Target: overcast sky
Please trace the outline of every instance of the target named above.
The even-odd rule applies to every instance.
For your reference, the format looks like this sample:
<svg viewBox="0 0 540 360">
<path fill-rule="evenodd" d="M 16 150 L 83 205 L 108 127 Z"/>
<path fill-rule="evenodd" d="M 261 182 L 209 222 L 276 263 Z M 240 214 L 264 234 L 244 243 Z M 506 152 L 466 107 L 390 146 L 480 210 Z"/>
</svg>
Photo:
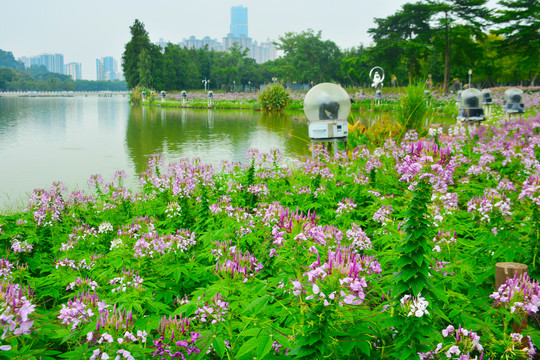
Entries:
<svg viewBox="0 0 540 360">
<path fill-rule="evenodd" d="M 374 26 L 373 19 L 377 17 L 385 17 L 394 13 L 404 4 L 414 0 L 311 0 L 307 1 L 283 0 L 175 0 L 95 0 L 91 1 L 67 0 L 0 0 L 0 49 L 13 52 L 15 57 L 38 55 L 44 53 L 64 53 L 64 63 L 82 62 L 83 79 L 96 80 L 96 58 L 112 56 L 117 60 L 120 68 L 120 58 L 125 45 L 130 39 L 129 28 L 136 18 L 143 22 L 153 43 L 162 38 L 166 41 L 177 43 L 192 35 L 200 38 L 207 36 L 220 40 L 229 33 L 231 7 L 241 5 L 248 7 L 248 31 L 251 38 L 258 41 L 275 40 L 286 32 L 299 32 L 309 29 L 322 32 L 322 38 L 333 40 L 341 49 L 363 44 L 367 46 L 372 42 L 366 30 Z"/>
</svg>

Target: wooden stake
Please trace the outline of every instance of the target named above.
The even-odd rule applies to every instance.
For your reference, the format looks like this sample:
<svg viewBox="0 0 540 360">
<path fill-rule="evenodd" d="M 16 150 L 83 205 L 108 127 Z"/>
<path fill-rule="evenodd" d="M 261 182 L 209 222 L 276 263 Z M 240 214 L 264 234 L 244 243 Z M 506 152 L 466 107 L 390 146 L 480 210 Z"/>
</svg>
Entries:
<svg viewBox="0 0 540 360">
<path fill-rule="evenodd" d="M 527 265 L 519 263 L 507 262 L 496 263 L 495 274 L 495 279 L 496 283 L 495 286 L 495 290 L 498 291 L 499 287 L 506 282 L 506 280 L 515 276 L 516 272 L 518 276 L 522 275 L 527 273 L 528 267 Z"/>
</svg>

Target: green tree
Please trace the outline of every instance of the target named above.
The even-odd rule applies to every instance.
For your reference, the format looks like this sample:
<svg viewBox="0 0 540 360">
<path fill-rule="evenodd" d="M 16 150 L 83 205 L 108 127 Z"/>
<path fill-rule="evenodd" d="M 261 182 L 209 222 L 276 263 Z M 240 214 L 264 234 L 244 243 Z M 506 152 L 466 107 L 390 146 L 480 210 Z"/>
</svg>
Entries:
<svg viewBox="0 0 540 360">
<path fill-rule="evenodd" d="M 493 21 L 501 27 L 493 32 L 504 37 L 500 44 L 501 52 L 518 54 L 518 67 L 522 67 L 529 70 L 529 79 L 532 79 L 533 86 L 540 69 L 540 2 L 537 0 L 501 0 L 497 3 L 503 8 L 497 10 Z"/>
<path fill-rule="evenodd" d="M 138 68 L 139 74 L 139 85 L 145 87 L 151 87 L 153 83 L 152 71 L 151 66 L 152 66 L 151 61 L 150 55 L 147 50 L 143 48 L 139 56 Z"/>
<path fill-rule="evenodd" d="M 347 83 L 351 84 L 353 86 L 359 86 L 368 80 L 368 75 L 371 68 L 369 60 L 368 51 L 362 44 L 358 47 L 354 47 L 350 49 L 346 49 L 343 53 L 343 58 L 341 64 L 341 69 Z"/>
<path fill-rule="evenodd" d="M 298 34 L 289 32 L 279 38 L 278 49 L 283 50 L 285 54 L 284 58 L 287 65 L 289 65 L 290 75 L 290 80 L 305 83 L 312 81 L 319 83 L 325 81 L 341 81 L 343 77 L 341 71 L 341 67 L 342 53 L 338 46 L 333 42 L 329 40 L 321 40 L 321 30 L 315 34 L 313 30 L 310 29 Z"/>
<path fill-rule="evenodd" d="M 452 43 L 456 35 L 455 26 L 458 21 L 461 27 L 467 29 L 472 36 L 480 37 L 484 35 L 482 31 L 488 24 L 488 20 L 490 17 L 490 11 L 484 6 L 488 0 L 428 0 L 437 19 L 438 27 L 436 27 L 437 34 L 441 34 L 443 47 L 442 52 L 444 59 L 443 89 L 447 91 L 451 73 L 451 55 Z"/>
<path fill-rule="evenodd" d="M 211 70 L 211 78 L 217 88 L 232 89 L 233 85 L 233 81 L 239 81 L 239 71 L 238 67 L 241 56 L 237 53 L 218 52 L 214 57 L 214 59 Z"/>
<path fill-rule="evenodd" d="M 125 45 L 125 49 L 122 58 L 122 66 L 125 78 L 129 88 L 132 88 L 138 85 L 140 81 L 140 75 L 141 71 L 139 70 L 140 54 L 145 50 L 149 52 L 151 45 L 149 37 L 143 23 L 136 19 L 134 23 L 130 28 L 130 30 L 132 37 L 130 41 Z"/>
<path fill-rule="evenodd" d="M 381 52 L 390 54 L 385 58 L 394 57 L 397 61 L 404 62 L 408 62 L 409 72 L 409 79 L 413 79 L 420 67 L 419 62 L 420 58 L 426 55 L 432 31 L 430 24 L 430 20 L 433 15 L 433 7 L 425 3 L 418 2 L 413 4 L 408 3 L 404 5 L 396 13 L 385 18 L 374 18 L 377 28 L 370 28 L 368 31 L 376 42 L 376 46 L 381 48 Z"/>
<path fill-rule="evenodd" d="M 24 65 L 22 62 L 15 60 L 14 56 L 13 56 L 12 52 L 4 51 L 0 49 L 0 68 L 4 67 L 23 70 L 24 69 Z"/>
</svg>

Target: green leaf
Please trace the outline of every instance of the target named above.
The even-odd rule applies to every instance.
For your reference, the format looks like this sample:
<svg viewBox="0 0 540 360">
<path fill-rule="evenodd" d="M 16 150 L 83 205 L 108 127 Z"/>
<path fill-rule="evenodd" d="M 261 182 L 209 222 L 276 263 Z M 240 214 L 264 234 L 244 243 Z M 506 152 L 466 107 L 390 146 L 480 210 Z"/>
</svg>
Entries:
<svg viewBox="0 0 540 360">
<path fill-rule="evenodd" d="M 287 336 L 285 336 L 280 333 L 274 333 L 273 335 L 277 342 L 282 345 L 286 348 L 290 348 L 292 347 L 289 340 Z"/>
<path fill-rule="evenodd" d="M 256 348 L 258 344 L 258 340 L 256 337 L 252 337 L 252 338 L 245 342 L 240 348 L 235 358 L 239 358 L 247 354 L 252 351 Z"/>
<path fill-rule="evenodd" d="M 214 338 L 212 342 L 213 346 L 213 347 L 216 352 L 220 357 L 223 356 L 226 350 L 225 344 L 223 339 L 221 338 Z"/>
<path fill-rule="evenodd" d="M 178 283 L 182 275 L 182 269 L 178 266 L 174 268 L 173 276 L 175 281 Z"/>
<path fill-rule="evenodd" d="M 420 267 L 424 260 L 424 254 L 423 252 L 419 252 L 415 254 L 411 254 L 411 256 L 417 265 Z"/>
<path fill-rule="evenodd" d="M 360 351 L 368 356 L 370 356 L 371 347 L 370 346 L 369 342 L 364 341 L 360 341 L 356 343 L 356 346 Z"/>
<path fill-rule="evenodd" d="M 272 348 L 273 343 L 273 339 L 272 337 L 267 335 L 262 335 L 258 340 L 259 342 L 257 348 L 257 359 L 260 360 L 264 358 L 270 351 Z"/>
<path fill-rule="evenodd" d="M 244 314 L 256 306 L 259 311 L 261 307 L 262 307 L 268 303 L 270 297 L 269 295 L 265 295 L 263 296 L 258 298 L 253 301 L 244 309 L 242 313 Z"/>
<path fill-rule="evenodd" d="M 239 336 L 250 336 L 257 337 L 259 334 L 261 330 L 261 328 L 248 328 L 240 333 Z"/>
<path fill-rule="evenodd" d="M 407 282 L 408 281 L 416 274 L 416 269 L 410 266 L 407 266 L 403 268 L 402 274 L 403 280 Z"/>
</svg>

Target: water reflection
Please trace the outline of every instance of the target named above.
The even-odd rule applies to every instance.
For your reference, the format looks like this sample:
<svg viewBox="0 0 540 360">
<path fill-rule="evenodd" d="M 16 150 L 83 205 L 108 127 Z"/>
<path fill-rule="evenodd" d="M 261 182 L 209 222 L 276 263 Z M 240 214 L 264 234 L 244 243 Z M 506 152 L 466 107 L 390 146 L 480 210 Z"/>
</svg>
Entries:
<svg viewBox="0 0 540 360">
<path fill-rule="evenodd" d="M 144 171 L 150 154 L 161 153 L 166 162 L 175 162 L 182 158 L 200 157 L 202 162 L 217 165 L 223 160 L 234 161 L 244 161 L 248 149 L 257 148 L 265 153 L 276 147 L 286 156 L 309 155 L 307 142 L 298 138 L 307 139 L 307 125 L 295 121 L 292 114 L 266 115 L 251 111 L 196 110 L 136 107 L 130 106 L 125 97 L 76 96 L 68 98 L 57 97 L 43 98 L 0 97 L 0 183 L 0 210 L 12 203 L 26 203 L 27 197 L 34 188 L 47 188 L 55 181 L 62 181 L 70 189 L 78 188 L 85 189 L 88 178 L 93 174 L 99 174 L 110 180 L 116 170 L 125 170 L 128 175 L 128 185 L 135 189 L 139 173 Z"/>
<path fill-rule="evenodd" d="M 144 171 L 150 154 L 160 153 L 169 161 L 176 161 L 181 158 L 200 158 L 202 162 L 217 165 L 221 160 L 236 161 L 244 161 L 247 151 L 252 148 L 257 148 L 264 153 L 273 148 L 279 148 L 283 156 L 308 155 L 307 141 L 298 139 L 298 137 L 308 140 L 307 125 L 294 120 L 292 114 L 266 115 L 251 111 L 234 111 L 198 110 L 130 107 L 126 136 L 126 142 L 129 155 L 135 166 L 135 171 L 139 173 Z M 288 137 L 289 133 L 293 133 L 296 137 Z"/>
</svg>

